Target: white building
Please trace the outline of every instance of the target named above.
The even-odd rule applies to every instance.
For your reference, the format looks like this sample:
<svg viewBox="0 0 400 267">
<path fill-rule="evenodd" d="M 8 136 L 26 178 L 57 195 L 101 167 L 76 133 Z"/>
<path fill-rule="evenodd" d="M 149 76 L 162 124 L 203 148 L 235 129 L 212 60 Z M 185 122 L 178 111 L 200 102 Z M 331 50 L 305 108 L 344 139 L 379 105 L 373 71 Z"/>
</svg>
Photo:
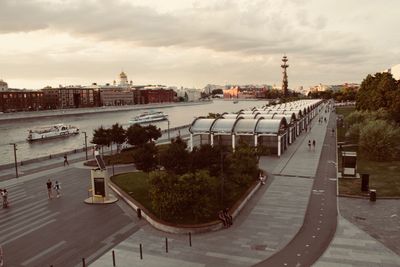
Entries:
<svg viewBox="0 0 400 267">
<path fill-rule="evenodd" d="M 7 91 L 8 89 L 8 84 L 1 79 L 0 80 L 0 91 Z"/>
<path fill-rule="evenodd" d="M 201 90 L 193 88 L 182 88 L 177 90 L 176 89 L 177 95 L 177 97 L 183 97 L 186 101 L 191 102 L 198 101 L 201 97 Z"/>
<path fill-rule="evenodd" d="M 384 72 L 388 72 L 392 74 L 393 78 L 397 80 L 400 80 L 400 64 L 398 64 L 394 66 L 384 71 Z"/>
</svg>

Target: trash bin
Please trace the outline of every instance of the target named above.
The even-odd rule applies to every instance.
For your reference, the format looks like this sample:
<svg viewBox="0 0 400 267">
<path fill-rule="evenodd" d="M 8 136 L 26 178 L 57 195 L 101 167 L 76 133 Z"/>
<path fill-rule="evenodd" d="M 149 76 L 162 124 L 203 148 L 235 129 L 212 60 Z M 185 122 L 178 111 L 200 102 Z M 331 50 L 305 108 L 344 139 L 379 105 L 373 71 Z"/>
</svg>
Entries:
<svg viewBox="0 0 400 267">
<path fill-rule="evenodd" d="M 369 188 L 369 174 L 362 174 L 361 177 L 362 181 L 361 182 L 361 191 L 364 192 L 368 192 Z"/>
<path fill-rule="evenodd" d="M 142 216 L 141 214 L 141 210 L 139 207 L 137 210 L 137 216 L 140 220 Z"/>
<path fill-rule="evenodd" d="M 376 190 L 375 189 L 371 189 L 370 192 L 370 201 L 371 201 L 375 202 L 376 200 Z"/>
</svg>

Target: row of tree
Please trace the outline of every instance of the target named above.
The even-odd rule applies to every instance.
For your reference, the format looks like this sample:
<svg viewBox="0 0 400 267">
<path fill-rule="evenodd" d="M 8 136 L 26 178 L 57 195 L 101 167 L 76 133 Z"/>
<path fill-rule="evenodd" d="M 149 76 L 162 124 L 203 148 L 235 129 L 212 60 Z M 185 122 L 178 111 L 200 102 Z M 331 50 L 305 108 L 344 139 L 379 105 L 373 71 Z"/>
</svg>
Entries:
<svg viewBox="0 0 400 267">
<path fill-rule="evenodd" d="M 93 137 L 91 143 L 101 146 L 109 146 L 112 144 L 117 144 L 117 152 L 119 152 L 122 144 L 127 143 L 133 146 L 137 147 L 143 146 L 151 141 L 156 140 L 161 136 L 161 130 L 153 125 L 146 126 L 144 127 L 138 124 L 133 124 L 126 130 L 120 125 L 117 123 L 108 128 L 105 128 L 102 126 L 94 130 Z"/>
<path fill-rule="evenodd" d="M 356 88 L 348 87 L 343 87 L 339 90 L 334 92 L 335 91 L 329 90 L 323 91 L 309 92 L 308 96 L 312 98 L 331 99 L 333 99 L 338 102 L 347 101 L 356 101 L 357 94 L 357 90 Z"/>
</svg>

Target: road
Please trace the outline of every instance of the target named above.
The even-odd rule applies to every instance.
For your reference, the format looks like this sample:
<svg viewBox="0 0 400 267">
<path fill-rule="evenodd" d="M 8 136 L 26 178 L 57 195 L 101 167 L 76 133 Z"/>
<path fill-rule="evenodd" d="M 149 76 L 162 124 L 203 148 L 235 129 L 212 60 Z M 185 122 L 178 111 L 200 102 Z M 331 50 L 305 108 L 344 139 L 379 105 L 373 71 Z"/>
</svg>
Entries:
<svg viewBox="0 0 400 267">
<path fill-rule="evenodd" d="M 303 225 L 299 231 L 289 244 L 281 250 L 267 259 L 255 265 L 253 265 L 258 267 L 265 266 L 271 267 L 282 266 L 291 266 L 295 267 L 310 266 L 321 256 L 329 245 L 336 231 L 338 214 L 337 209 L 336 187 L 337 182 L 336 167 L 336 138 L 332 137 L 329 130 L 326 134 L 318 167 L 312 188 L 312 192 L 305 216 Z M 335 116 L 331 114 L 327 130 L 331 129 L 335 124 Z"/>
<path fill-rule="evenodd" d="M 83 202 L 88 194 L 90 170 L 70 166 L 57 173 L 57 178 L 52 174 L 47 175 L 7 187 L 10 198 L 10 208 L 0 210 L 0 244 L 2 244 L 7 266 L 74 266 L 78 264 L 85 258 L 89 262 L 120 242 L 139 229 L 141 222 L 139 224 L 131 209 L 127 208 L 123 201 L 118 201 L 116 205 L 90 205 Z M 48 199 L 47 195 L 46 182 L 48 178 L 61 182 L 62 194 L 60 198 Z"/>
</svg>

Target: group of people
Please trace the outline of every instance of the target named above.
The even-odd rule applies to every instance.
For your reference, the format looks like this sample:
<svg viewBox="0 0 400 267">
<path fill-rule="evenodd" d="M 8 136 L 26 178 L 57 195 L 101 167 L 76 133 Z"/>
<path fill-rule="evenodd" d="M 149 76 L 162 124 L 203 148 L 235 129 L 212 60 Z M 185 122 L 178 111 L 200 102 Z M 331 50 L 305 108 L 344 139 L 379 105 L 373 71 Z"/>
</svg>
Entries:
<svg viewBox="0 0 400 267">
<path fill-rule="evenodd" d="M 311 149 L 311 144 L 313 148 L 313 150 L 315 150 L 316 144 L 315 138 L 311 143 L 311 140 L 308 140 L 308 147 L 310 151 Z"/>
<path fill-rule="evenodd" d="M 3 208 L 7 208 L 9 204 L 8 199 L 8 191 L 5 189 L 0 189 L 0 193 L 2 198 L 3 204 Z"/>
<path fill-rule="evenodd" d="M 220 210 L 218 214 L 218 217 L 222 222 L 225 228 L 226 228 L 230 227 L 233 223 L 233 219 L 231 215 L 229 213 L 227 208 L 223 209 L 225 210 Z"/>
<path fill-rule="evenodd" d="M 54 189 L 56 193 L 56 197 L 59 198 L 61 194 L 61 186 L 59 182 L 57 181 L 55 181 L 54 186 L 50 178 L 46 183 L 46 184 L 48 192 L 48 198 L 52 200 L 53 194 L 52 190 Z"/>
</svg>

